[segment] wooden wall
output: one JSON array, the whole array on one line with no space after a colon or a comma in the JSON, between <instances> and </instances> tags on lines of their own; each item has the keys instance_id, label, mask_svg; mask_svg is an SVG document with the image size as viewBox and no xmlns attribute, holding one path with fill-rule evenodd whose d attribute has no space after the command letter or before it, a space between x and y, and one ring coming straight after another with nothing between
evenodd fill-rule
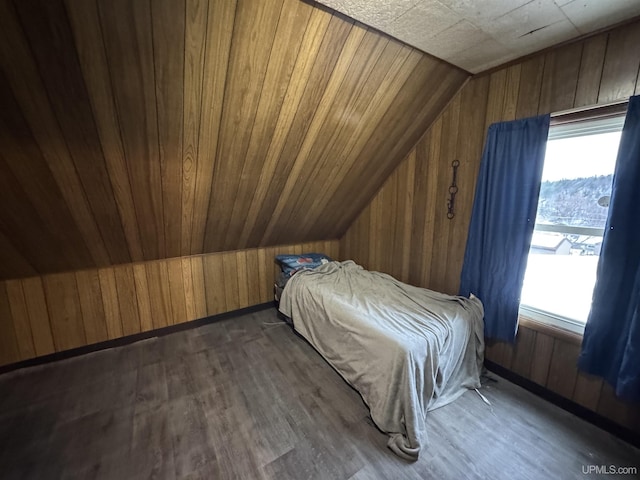
<instances>
[{"instance_id":1,"label":"wooden wall","mask_svg":"<svg viewBox=\"0 0 640 480\"><path fill-rule=\"evenodd\" d=\"M339 242L335 240L183 257L18 279L0 282L0 365L10 364L19 361L164 327L271 301L273 297L273 284L279 268L274 262L274 256L281 253L325 252L333 258L339 258Z\"/></svg>"},{"instance_id":2,"label":"wooden wall","mask_svg":"<svg viewBox=\"0 0 640 480\"><path fill-rule=\"evenodd\" d=\"M343 258L351 258L371 269L387 272L413 284L450 293L457 293L478 170L487 128L491 123L621 100L640 93L640 23L636 23L543 53L489 74L474 77L455 97L353 223L340 241ZM523 369L495 355L490 347L486 356L507 368L513 368L538 383L621 422L627 421L610 411L611 397L608 387L585 379L577 374L575 363L577 347L565 345L564 341L523 328L518 335L518 342L533 342L538 350L533 354L528 350L522 359ZM451 161L459 159L458 180L459 192L456 198L454 219L447 220L447 191L452 179Z\"/></svg>"},{"instance_id":3,"label":"wooden wall","mask_svg":"<svg viewBox=\"0 0 640 480\"><path fill-rule=\"evenodd\" d=\"M0 280L181 256L339 237L469 75L465 72L346 19L300 0L0 0Z\"/></svg>"},{"instance_id":4,"label":"wooden wall","mask_svg":"<svg viewBox=\"0 0 640 480\"><path fill-rule=\"evenodd\" d=\"M640 405L623 402L616 397L612 387L601 379L578 371L576 366L580 350L581 336L568 334L537 326L533 323L521 320L515 345L498 342L488 343L485 357L524 378L535 382L551 391L640 434Z\"/></svg>"}]
</instances>

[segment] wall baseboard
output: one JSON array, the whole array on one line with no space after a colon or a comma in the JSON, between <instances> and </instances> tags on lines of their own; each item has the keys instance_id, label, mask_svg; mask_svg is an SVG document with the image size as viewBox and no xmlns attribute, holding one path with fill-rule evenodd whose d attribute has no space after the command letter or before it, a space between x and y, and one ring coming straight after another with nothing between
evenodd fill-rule
<instances>
[{"instance_id":1,"label":"wall baseboard","mask_svg":"<svg viewBox=\"0 0 640 480\"><path fill-rule=\"evenodd\" d=\"M586 421L614 435L624 441L640 449L640 434L624 427L603 416L552 391L497 364L489 360L485 360L485 365L488 370L550 402Z\"/></svg>"},{"instance_id":2,"label":"wall baseboard","mask_svg":"<svg viewBox=\"0 0 640 480\"><path fill-rule=\"evenodd\" d=\"M0 375L20 369L49 363L107 349L128 345L139 341L162 336L190 329L235 317L268 309L275 306L274 301L263 303L207 317L139 333L67 350L29 359L6 365L0 366Z\"/></svg>"}]
</instances>

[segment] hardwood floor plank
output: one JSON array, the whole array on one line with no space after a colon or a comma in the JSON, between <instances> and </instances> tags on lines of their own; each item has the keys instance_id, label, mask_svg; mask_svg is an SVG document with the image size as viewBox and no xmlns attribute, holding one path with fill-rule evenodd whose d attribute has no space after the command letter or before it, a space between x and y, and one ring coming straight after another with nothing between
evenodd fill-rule
<instances>
[{"instance_id":1,"label":"hardwood floor plank","mask_svg":"<svg viewBox=\"0 0 640 480\"><path fill-rule=\"evenodd\" d=\"M133 419L132 457L136 459L132 471L133 478L152 478L175 479L181 477L176 477L174 458L174 453L171 428L166 408L159 407L150 411L136 412Z\"/></svg>"},{"instance_id":2,"label":"hardwood floor plank","mask_svg":"<svg viewBox=\"0 0 640 480\"><path fill-rule=\"evenodd\" d=\"M429 441L416 462L408 463L396 457L386 446L387 436L376 428L362 399L316 352L287 325L277 322L276 311L270 309L137 343L0 376L0 389L11 394L0 398L4 409L0 419L0 437L13 439L0 453L0 467L7 478L22 476L30 478L163 478L350 479L493 478L497 480L553 478L581 479L583 465L638 466L640 451L495 375L485 378L481 392L492 404L488 406L471 390L449 405L429 412L427 419ZM623 405L606 396L600 408L617 408L621 419L631 420L631 410L622 410Z\"/></svg>"}]
</instances>

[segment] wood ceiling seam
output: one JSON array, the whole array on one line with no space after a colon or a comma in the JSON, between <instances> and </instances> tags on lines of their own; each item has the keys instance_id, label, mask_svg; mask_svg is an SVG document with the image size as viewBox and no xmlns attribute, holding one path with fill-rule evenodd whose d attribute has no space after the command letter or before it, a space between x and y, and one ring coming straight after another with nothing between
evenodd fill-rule
<instances>
[{"instance_id":1,"label":"wood ceiling seam","mask_svg":"<svg viewBox=\"0 0 640 480\"><path fill-rule=\"evenodd\" d=\"M200 43L196 37L193 41L194 45L202 45L199 61L193 62L200 67L199 90L195 92L195 100L192 105L186 100L183 105L183 124L186 134L191 132L193 143L183 138L183 178L181 230L182 234L181 251L182 256L192 254L193 225L197 179L197 164L199 157L199 148L203 107L203 91L205 80L205 62L208 44L207 40L209 21L209 1L205 0L206 4L204 15L198 15L198 11L194 9L191 17L189 7L198 3L191 0L187 0L185 4L185 22L192 18L204 18L204 34ZM183 88L186 93L191 84L187 79L189 53L193 42L187 41L189 36L196 29L190 25L185 24L185 58L183 76ZM190 106L197 110L197 115L192 116L197 118L197 122L191 129L187 128L185 111ZM191 155L188 154L191 147ZM190 97L185 94L185 98Z\"/></svg>"},{"instance_id":2,"label":"wood ceiling seam","mask_svg":"<svg viewBox=\"0 0 640 480\"><path fill-rule=\"evenodd\" d=\"M57 185L66 184L65 180L71 180L66 189L60 189L63 197L72 215L74 223L81 233L85 248L95 236L100 234L81 186L67 147L65 142L61 142L59 128L47 96L43 94L42 78L39 70L33 61L28 44L13 4L3 1L0 5L2 12L1 17L7 22L0 31L6 36L0 43L0 56L9 82L27 122L38 145L45 143L52 146L47 152L42 152ZM108 253L97 244L96 250L87 250L94 262L108 259ZM24 60L23 66L26 71L21 71L13 62L13 54ZM32 123L33 118L39 118L41 128L35 129ZM49 106L44 112L40 107L40 102L44 102ZM78 202L75 193L79 193L84 202ZM26 96L25 87L30 87ZM56 132L48 131L49 126Z\"/></svg>"},{"instance_id":3,"label":"wood ceiling seam","mask_svg":"<svg viewBox=\"0 0 640 480\"><path fill-rule=\"evenodd\" d=\"M91 108L87 106L88 94L87 89L80 65L68 17L63 2L59 0L45 3L45 10L34 15L28 2L19 2L16 6L17 15L33 57L37 62L37 68L60 133L66 145L92 215L97 219L105 217L110 221L110 226L96 220L100 241L86 246L90 251L93 247L106 251L107 257L100 262L104 264L130 261L130 256L121 249L126 243L121 219L114 199L112 187L106 167L106 161L101 149L98 153L93 147L100 142ZM52 95L55 85L61 85L78 97L70 109L61 97ZM38 24L39 19L50 19ZM52 19L58 20L55 24L51 24ZM73 131L73 142L69 141ZM89 189L93 194L87 195ZM43 70L46 66L46 76Z\"/></svg>"},{"instance_id":4,"label":"wood ceiling seam","mask_svg":"<svg viewBox=\"0 0 640 480\"><path fill-rule=\"evenodd\" d=\"M279 30L285 10L285 3L283 0L279 13L269 51L268 59L264 71L264 75L260 87L260 91L256 103L256 107L252 116L251 126L246 149L241 159L242 165L234 196L233 194L234 201L229 214L225 220L228 220L222 228L224 232L221 245L223 250L236 248L238 243L238 232L231 228L231 224L234 217L238 215L239 196L242 185L242 180L249 175L248 166L252 165L249 156L251 152L252 141L254 137L254 131L258 117L261 112L262 101L265 88L265 84L268 80L273 57L274 49L278 38ZM298 42L298 49L301 43Z\"/></svg>"},{"instance_id":5,"label":"wood ceiling seam","mask_svg":"<svg viewBox=\"0 0 640 480\"><path fill-rule=\"evenodd\" d=\"M269 6L261 1L256 6L250 5L239 11L239 17L236 23L238 30L237 39L231 51L227 87L224 94L223 114L221 122L222 141L217 155L212 190L215 194L210 199L205 236L205 248L210 251L222 251L234 247L225 245L225 239L231 220L230 216L237 198L237 191L240 181L241 165L246 159L252 127L259 105L259 101L269 65L267 61L270 57L284 5L284 0L274 0L275 5ZM270 55L264 55L268 49ZM257 23L255 17L259 19Z\"/></svg>"},{"instance_id":6,"label":"wood ceiling seam","mask_svg":"<svg viewBox=\"0 0 640 480\"><path fill-rule=\"evenodd\" d=\"M396 78L402 78L403 67L408 61L411 51L397 42L391 40L386 42L376 59L375 63L368 72L366 78L360 82L361 86L358 93L347 104L351 104L351 112L344 110L351 115L360 113L357 126L351 131L346 130L339 133L337 144L338 150L333 149L323 152L324 163L315 166L313 179L309 179L308 182L319 182L324 174L325 179L342 178L346 170L357 156L354 152L356 148L360 149L364 143L360 140L367 131L375 129L380 123L383 114L376 114L375 106L385 105L381 101L387 92L396 92L398 88L394 82ZM327 202L334 196L337 191L334 184L330 182L323 189L313 195L307 195L306 201L311 203L307 210L314 212L325 211ZM313 221L310 214L301 218L300 231L303 238L317 238L325 233L327 227L321 222ZM330 169L325 173L327 158L336 158L333 163L328 165ZM294 216L293 221L297 223Z\"/></svg>"},{"instance_id":7,"label":"wood ceiling seam","mask_svg":"<svg viewBox=\"0 0 640 480\"><path fill-rule=\"evenodd\" d=\"M331 143L327 142L323 133L327 128L329 121L325 120L309 153L309 158L314 160L309 173L297 189L297 194L291 202L300 208L291 209L283 222L284 230L290 228L295 225L300 239L308 239L304 220L317 215L313 205L318 200L318 195L332 187L326 185L318 192L313 191L313 186L324 185L320 180L331 159L338 156L331 153L340 138L348 129L346 125L349 116L356 113L363 94L367 89L369 80L379 63L385 50L390 43L389 39L382 36L382 40L372 33L371 37L377 41L367 50L365 63L355 70L356 74L349 93L345 101L340 103L342 105L340 117L337 121L337 135L335 128L331 133L330 137ZM347 90L345 84L354 71L353 62L360 57L357 52L339 88L339 93L333 101L333 105L340 99L340 95ZM317 151L318 139L322 139L319 153L314 153ZM362 48L365 38L358 49L358 53ZM329 174L327 179L336 178ZM282 235L276 241L283 241ZM312 206L307 205L311 200ZM319 222L314 222L317 226Z\"/></svg>"},{"instance_id":8,"label":"wood ceiling seam","mask_svg":"<svg viewBox=\"0 0 640 480\"><path fill-rule=\"evenodd\" d=\"M351 35L353 28L353 22L345 22L335 16L329 16L330 20L327 29L323 34L318 53L314 60L295 112L295 116L291 120L291 126L285 137L264 199L256 217L252 233L256 245L265 245L262 239L269 220L288 179L287 175L278 172L289 172L310 126L327 86L329 80L334 71L347 38Z\"/></svg>"},{"instance_id":9,"label":"wood ceiling seam","mask_svg":"<svg viewBox=\"0 0 640 480\"><path fill-rule=\"evenodd\" d=\"M285 97L285 102L294 101L295 108L289 114L287 109L281 109L275 128L275 134L271 139L265 157L265 162L260 174L258 185L253 197L241 236L240 245L244 247L254 244L259 244L263 231L257 224L266 199L274 189L273 184L278 165L281 161L283 151L286 147L295 121L301 114L300 108L307 97L307 89L316 67L319 56L335 17L322 11L314 9L304 34L300 51L307 45L306 56L297 58L293 73L294 77L297 72L309 73L301 77L302 81L298 82L298 78L291 79ZM322 31L322 36L318 38L317 31ZM349 32L352 27L352 23L345 22L349 25ZM279 131L286 132L279 135Z\"/></svg>"},{"instance_id":10,"label":"wood ceiling seam","mask_svg":"<svg viewBox=\"0 0 640 480\"><path fill-rule=\"evenodd\" d=\"M112 161L107 160L107 166L111 176L117 176L121 170L128 186L124 188L122 196L116 194L116 201L119 207L129 251L132 261L140 261L144 259L144 255L138 218L138 213L133 194L133 187L131 183L131 177L129 172L127 154L125 150L119 111L116 104L114 93L114 88L104 34L104 29L100 17L99 7L96 1L81 3L85 5L91 5L95 7L95 26L97 30L100 44L100 49L106 71L106 81L105 86L108 90L108 102L117 132L117 141L116 151L117 165ZM78 38L78 26L84 24L83 19L77 18L75 22L76 28L71 27L76 37L76 47L85 43ZM72 24L74 23L74 15L69 15L71 11L69 7L72 0L66 0L65 7ZM126 216L123 212L130 209L131 220L125 220ZM93 103L93 95L90 95L91 105L95 115L96 109ZM98 128L104 154L104 146L101 133L102 128ZM114 193L120 190L113 185ZM84 64L81 60L81 69ZM85 72L85 80L87 75Z\"/></svg>"},{"instance_id":11,"label":"wood ceiling seam","mask_svg":"<svg viewBox=\"0 0 640 480\"><path fill-rule=\"evenodd\" d=\"M198 176L198 181L204 172L211 175L206 175L207 178L202 179L200 185L208 185L205 195L202 197L203 209L206 213L201 220L198 233L198 238L191 239L198 242L199 247L195 249L192 248L192 253L203 253L208 250L206 243L207 222L210 217L212 193L214 187L215 173L220 147L220 134L222 127L222 120L224 117L225 101L230 69L231 55L237 24L237 15L239 2L235 1L233 19L231 31L228 37L228 45L224 45L225 64L224 67L224 79L219 87L221 95L220 110L215 121L215 144L210 158L213 160L206 168L205 172L199 171ZM198 166L201 166L200 157L198 160ZM211 21L211 9L209 9L210 16L209 21ZM209 35L207 32L207 44L209 41ZM226 38L222 38L220 42L225 42ZM199 147L199 156L203 153ZM215 6L219 6L218 2L214 2ZM200 197L196 191L196 198ZM199 141L203 140L201 134Z\"/></svg>"},{"instance_id":12,"label":"wood ceiling seam","mask_svg":"<svg viewBox=\"0 0 640 480\"><path fill-rule=\"evenodd\" d=\"M333 101L348 70L366 33L365 29L352 30L343 47L319 102L319 106L315 110L311 121L305 133L303 142L298 150L284 187L263 235L261 243L272 243L275 239L271 237L278 223L279 223L286 204L303 167L304 160L312 147L312 141L308 134L321 127L328 113L329 106ZM353 34L353 39L349 42ZM347 63L343 67L342 63Z\"/></svg>"},{"instance_id":13,"label":"wood ceiling seam","mask_svg":"<svg viewBox=\"0 0 640 480\"><path fill-rule=\"evenodd\" d=\"M272 149L283 114L283 110L287 104L287 98L292 87L292 83L298 79L295 76L295 70L300 61L300 55L306 45L306 39L309 31L312 27L311 23L314 9L310 7L309 14L306 19L304 32L302 32L296 51L295 59L292 59L292 69L288 76L287 86L281 100L278 105L276 119L274 123L273 135L269 135L268 144L264 150L264 154L262 158L262 164L260 168L260 174L257 178L255 188L251 190L250 197L247 208L249 213L240 229L238 240L238 247L242 248L246 247L249 233L248 229L252 210L260 191L260 183L265 176L265 171L268 167L269 155ZM300 102L296 102L296 113ZM238 212L234 212L234 216L238 216ZM293 117L296 116L294 111Z\"/></svg>"},{"instance_id":14,"label":"wood ceiling seam","mask_svg":"<svg viewBox=\"0 0 640 480\"><path fill-rule=\"evenodd\" d=\"M376 125L379 124L385 112L381 111L376 117L374 106L385 105L384 99L386 94L390 92L396 91L400 88L395 83L397 79L401 80L406 70L405 66L409 63L413 49L403 46L402 52L398 54L394 61L389 68L377 89L375 94L371 97L363 114L363 118L368 118L371 114L375 120ZM364 126L357 131L352 141L348 141L346 145L337 156L344 160L339 162L333 169L329 177L332 178L343 178L347 169L351 167L355 158L357 158L357 153L365 142L363 134ZM314 201L313 208L323 211L330 200L337 190L336 186L330 185ZM314 231L314 226L312 221L308 221L302 225L304 235L317 236L318 232ZM406 76L407 78L411 70L409 70ZM392 103L392 98L388 103ZM399 61L399 65L395 63Z\"/></svg>"}]
</instances>

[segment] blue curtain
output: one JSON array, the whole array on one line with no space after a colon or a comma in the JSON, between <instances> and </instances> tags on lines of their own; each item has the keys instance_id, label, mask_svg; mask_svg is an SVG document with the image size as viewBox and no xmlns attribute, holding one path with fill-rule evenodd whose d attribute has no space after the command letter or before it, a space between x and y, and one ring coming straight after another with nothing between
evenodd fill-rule
<instances>
[{"instance_id":1,"label":"blue curtain","mask_svg":"<svg viewBox=\"0 0 640 480\"><path fill-rule=\"evenodd\" d=\"M549 128L550 115L545 115L516 121L497 123L490 126L480 168L461 277L460 295L468 296L471 292L482 300L485 310L485 337L513 342L516 334L520 296L530 243L534 226Z\"/></svg>"},{"instance_id":2,"label":"blue curtain","mask_svg":"<svg viewBox=\"0 0 640 480\"><path fill-rule=\"evenodd\" d=\"M630 100L618 152L608 216L597 272L597 277L590 314L586 326L578 366L585 371L602 377L612 385L619 397L635 401L640 400L640 96L634 96Z\"/></svg>"}]
</instances>

